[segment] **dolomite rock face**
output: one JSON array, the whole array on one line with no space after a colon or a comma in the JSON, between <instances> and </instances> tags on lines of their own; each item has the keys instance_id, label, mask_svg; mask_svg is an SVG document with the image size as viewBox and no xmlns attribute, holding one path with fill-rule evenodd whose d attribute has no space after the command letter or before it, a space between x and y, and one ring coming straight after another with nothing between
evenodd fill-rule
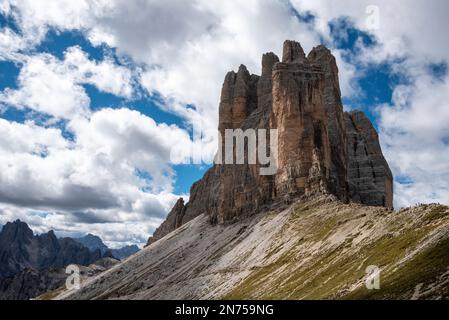
<instances>
[{"instance_id":1,"label":"dolomite rock face","mask_svg":"<svg viewBox=\"0 0 449 320\"><path fill-rule=\"evenodd\" d=\"M352 201L368 205L392 207L392 174L382 154L376 131L362 112L347 114L343 112L336 59L327 48L321 45L315 48L306 56L298 42L287 40L283 47L282 61L272 52L263 55L261 76L250 74L245 66L241 65L236 73L232 71L227 74L223 84L219 109L219 133L225 138L225 129L278 129L278 170L275 175L263 176L259 174L260 164L248 164L248 151L245 155L245 164L216 164L191 189L189 203L185 205L178 202L163 224L148 241L153 242L201 214L207 214L211 223L221 223L232 222L278 203L289 203L300 197L306 197L318 194L332 194L344 202ZM217 156L224 163L224 139L221 139Z\"/></svg>"},{"instance_id":2,"label":"dolomite rock face","mask_svg":"<svg viewBox=\"0 0 449 320\"><path fill-rule=\"evenodd\" d=\"M320 65L321 69L324 74L324 86L323 95L324 105L327 115L327 128L330 145L331 161L330 166L328 187L330 188L331 193L338 195L339 198L346 201L348 196L347 181L347 158L345 121L341 96L338 74L338 69L335 58L326 47L321 45L314 48L308 55L308 60L316 64Z\"/></svg>"},{"instance_id":3,"label":"dolomite rock face","mask_svg":"<svg viewBox=\"0 0 449 320\"><path fill-rule=\"evenodd\" d=\"M331 160L329 140L327 126L327 115L324 103L324 74L320 65L315 64L301 58L296 58L293 62L276 64L272 73L273 83L272 93L273 97L273 102L271 118L271 127L278 129L279 146L278 163L279 169L275 179L276 195L284 195L289 197L317 192L327 192L327 188ZM302 57L303 53L299 46L287 45L288 57ZM285 57L283 61L291 61ZM296 52L292 50L299 50L302 52Z\"/></svg>"},{"instance_id":4,"label":"dolomite rock face","mask_svg":"<svg viewBox=\"0 0 449 320\"><path fill-rule=\"evenodd\" d=\"M206 213L212 223L223 223L236 220L242 216L249 215L259 211L263 205L269 204L274 197L273 190L273 176L263 176L259 174L260 164L249 164L246 160L244 164L217 164L209 170L201 180L193 185L191 189L190 200L186 206L186 210L183 222L187 222L201 214ZM272 98L272 82L271 77L273 65L279 61L278 57L272 53L263 55L262 62L262 76L250 75L245 66L240 66L238 73L230 72L226 75L222 90L219 112L219 131L224 138L226 129L270 129L269 120L271 112ZM220 150L225 150L223 140ZM221 156L223 162L225 161L223 152Z\"/></svg>"},{"instance_id":5,"label":"dolomite rock face","mask_svg":"<svg viewBox=\"0 0 449 320\"><path fill-rule=\"evenodd\" d=\"M348 166L348 174L349 194L352 201L355 202L377 206L393 207L393 198L392 194L393 186L393 177L385 158L383 157L377 133L368 118L361 111L355 111L345 114L347 132Z\"/></svg>"},{"instance_id":6,"label":"dolomite rock face","mask_svg":"<svg viewBox=\"0 0 449 320\"><path fill-rule=\"evenodd\" d=\"M298 42L290 40L286 40L283 46L283 50L282 63L298 63L303 61L306 60L306 56L301 46Z\"/></svg>"}]
</instances>

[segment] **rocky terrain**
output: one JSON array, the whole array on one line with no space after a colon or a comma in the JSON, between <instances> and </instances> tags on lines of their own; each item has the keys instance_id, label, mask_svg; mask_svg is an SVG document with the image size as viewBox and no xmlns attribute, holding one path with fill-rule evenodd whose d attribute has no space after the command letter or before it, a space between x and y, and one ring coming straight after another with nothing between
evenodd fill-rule
<instances>
[{"instance_id":1,"label":"rocky terrain","mask_svg":"<svg viewBox=\"0 0 449 320\"><path fill-rule=\"evenodd\" d=\"M66 280L68 276L65 268L48 268L50 269L40 271L32 269L26 269L9 278L0 279L0 300L26 300L39 298L37 299L46 299L64 290ZM99 274L120 262L118 259L105 257L88 266L77 265L80 269L81 281Z\"/></svg>"},{"instance_id":2,"label":"rocky terrain","mask_svg":"<svg viewBox=\"0 0 449 320\"><path fill-rule=\"evenodd\" d=\"M44 270L51 268L61 268L73 263L73 264L88 265L104 257L99 249L93 252L81 244L70 238L57 238L53 231L39 235L34 235L32 231L27 224L19 220L8 223L4 226L0 234L0 278L11 277L25 269Z\"/></svg>"},{"instance_id":3,"label":"rocky terrain","mask_svg":"<svg viewBox=\"0 0 449 320\"><path fill-rule=\"evenodd\" d=\"M81 284L86 281L86 280L102 273L114 266L118 264L121 261L114 258L107 257L99 260L92 264L88 266L77 265L80 271L80 280ZM68 275L65 273L65 269L58 269L52 272L58 272L63 277L57 281L53 281L51 286L49 286L44 290L42 290L32 296L33 300L49 300L55 297L60 294L66 290L66 280ZM51 272L53 271L51 270L43 273Z\"/></svg>"},{"instance_id":4,"label":"rocky terrain","mask_svg":"<svg viewBox=\"0 0 449 320\"><path fill-rule=\"evenodd\" d=\"M40 235L35 235L26 223L18 220L4 226L0 234L0 300L26 300L46 292L60 287L65 281L68 276L65 272L65 266L72 264L78 264L83 271L91 276L105 270L112 265L110 261L118 262L109 250L102 251L98 248L90 248L70 238L57 238L53 231Z\"/></svg>"},{"instance_id":5,"label":"rocky terrain","mask_svg":"<svg viewBox=\"0 0 449 320\"><path fill-rule=\"evenodd\" d=\"M238 72L231 71L226 75L222 89L219 111L219 130L223 137L225 129L278 129L278 170L276 175L264 176L259 174L260 164L215 164L200 181L193 185L190 192L190 201L186 205L181 198L168 216L166 222L159 227L148 241L149 245L187 222L202 214L207 214L211 223L227 223L265 210L274 203L290 203L299 197L317 194L333 194L344 203L353 202L369 205L393 208L393 178L389 167L383 156L376 131L365 115L361 111L343 112L336 60L329 50L321 45L315 48L306 56L299 43L285 40L282 61L273 53L263 54L261 76L250 74L245 66L240 66ZM217 156L223 159L223 138Z\"/></svg>"},{"instance_id":6,"label":"rocky terrain","mask_svg":"<svg viewBox=\"0 0 449 320\"><path fill-rule=\"evenodd\" d=\"M40 271L27 268L10 277L0 279L0 300L28 300L36 297L41 294L60 287L64 284L68 276L63 268L52 268Z\"/></svg>"},{"instance_id":7,"label":"rocky terrain","mask_svg":"<svg viewBox=\"0 0 449 320\"><path fill-rule=\"evenodd\" d=\"M35 299L40 295L44 294L40 299L46 299L52 295L64 290L66 280L69 275L66 272L65 268L48 268L50 269L42 270L26 269L18 273L11 277L0 279L0 300L24 300ZM77 265L80 270L81 280L86 279L105 271L120 262L113 258L103 258L88 266Z\"/></svg>"},{"instance_id":8,"label":"rocky terrain","mask_svg":"<svg viewBox=\"0 0 449 320\"><path fill-rule=\"evenodd\" d=\"M211 226L208 215L201 215L101 275L87 280L81 290L61 293L56 299L434 299L449 298L449 207L440 205L422 205L394 212L386 208L344 203L329 194L311 199L301 199L287 207L270 210L228 225L216 224ZM365 285L367 277L366 268L372 265L378 266L380 270L380 290L368 290Z\"/></svg>"}]
</instances>

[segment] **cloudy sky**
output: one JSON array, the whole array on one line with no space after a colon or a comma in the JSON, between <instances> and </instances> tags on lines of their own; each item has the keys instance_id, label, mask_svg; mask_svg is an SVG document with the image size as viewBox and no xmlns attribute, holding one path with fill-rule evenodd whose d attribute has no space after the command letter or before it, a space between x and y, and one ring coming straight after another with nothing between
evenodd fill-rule
<instances>
[{"instance_id":1,"label":"cloudy sky","mask_svg":"<svg viewBox=\"0 0 449 320\"><path fill-rule=\"evenodd\" d=\"M303 0L162 1L150 0L0 0L0 224L19 218L27 222L37 233L55 229L59 235L75 236L89 232L99 235L112 247L133 243L142 244L159 224L179 196L188 197L190 185L201 177L208 165L180 164L180 155L198 147L192 128L202 128L202 152L205 160L210 160L214 152L219 95L225 73L244 63L252 73L259 74L261 54L270 51L280 54L283 40L291 38L300 42L307 52L322 42L331 48L338 61L345 109L363 109L377 126L386 156L395 175L395 207L427 202L449 203L449 35L449 2L445 0L351 0L337 1Z\"/></svg>"}]
</instances>

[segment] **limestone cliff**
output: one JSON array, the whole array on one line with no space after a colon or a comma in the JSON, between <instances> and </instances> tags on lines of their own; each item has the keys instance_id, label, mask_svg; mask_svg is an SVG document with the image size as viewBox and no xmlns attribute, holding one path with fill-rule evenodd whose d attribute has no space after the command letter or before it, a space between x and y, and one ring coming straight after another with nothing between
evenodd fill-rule
<instances>
[{"instance_id":1,"label":"limestone cliff","mask_svg":"<svg viewBox=\"0 0 449 320\"><path fill-rule=\"evenodd\" d=\"M251 75L245 66L241 65L237 73L231 71L226 75L222 89L219 111L219 131L224 138L225 129L278 129L278 172L271 176L259 175L260 164L216 164L191 188L189 204L178 202L165 221L149 240L150 244L201 214L207 214L211 223L233 222L276 205L290 203L299 198L320 194L332 194L344 203L351 202L391 208L393 204L392 174L381 150L377 133L368 119L360 112L344 113L342 104L336 59L327 48L321 45L313 49L307 56L298 42L288 40L284 43L282 61L273 53L263 54L261 76ZM225 150L222 144L218 150Z\"/></svg>"}]
</instances>

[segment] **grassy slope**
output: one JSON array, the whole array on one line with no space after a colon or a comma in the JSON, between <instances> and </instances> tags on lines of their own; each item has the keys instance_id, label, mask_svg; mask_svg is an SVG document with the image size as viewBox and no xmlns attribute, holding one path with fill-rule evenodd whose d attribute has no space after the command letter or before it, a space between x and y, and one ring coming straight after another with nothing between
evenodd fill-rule
<instances>
[{"instance_id":1,"label":"grassy slope","mask_svg":"<svg viewBox=\"0 0 449 320\"><path fill-rule=\"evenodd\" d=\"M273 210L230 225L209 225L207 217L201 216L194 220L101 275L88 280L80 291L62 293L57 299L285 299L400 299L421 298L448 298L449 278L449 207L437 205L423 205L395 212L384 209L351 204L345 205L329 197L321 197L313 200L298 202L284 210ZM366 268L371 265L381 267L380 290L367 290L365 286Z\"/></svg>"},{"instance_id":2,"label":"grassy slope","mask_svg":"<svg viewBox=\"0 0 449 320\"><path fill-rule=\"evenodd\" d=\"M449 278L447 274L449 263L449 240L448 233L449 213L447 207L438 205L424 205L396 213L374 208L365 208L358 206L345 206L329 204L314 208L309 204L297 206L291 216L284 232L290 236L309 230L307 239L301 238L297 246L293 246L271 263L256 269L224 298L231 299L245 299L249 298L268 299L410 299L419 287L417 298L430 298L449 297L449 286L443 283ZM381 268L381 290L367 290L364 284L366 277L365 269L370 265L376 265ZM412 254L413 250L439 230L442 235L438 240ZM334 242L336 233L344 234L344 238ZM345 230L344 224L351 224L354 230ZM317 249L312 252L306 248L313 247Z\"/></svg>"}]
</instances>

